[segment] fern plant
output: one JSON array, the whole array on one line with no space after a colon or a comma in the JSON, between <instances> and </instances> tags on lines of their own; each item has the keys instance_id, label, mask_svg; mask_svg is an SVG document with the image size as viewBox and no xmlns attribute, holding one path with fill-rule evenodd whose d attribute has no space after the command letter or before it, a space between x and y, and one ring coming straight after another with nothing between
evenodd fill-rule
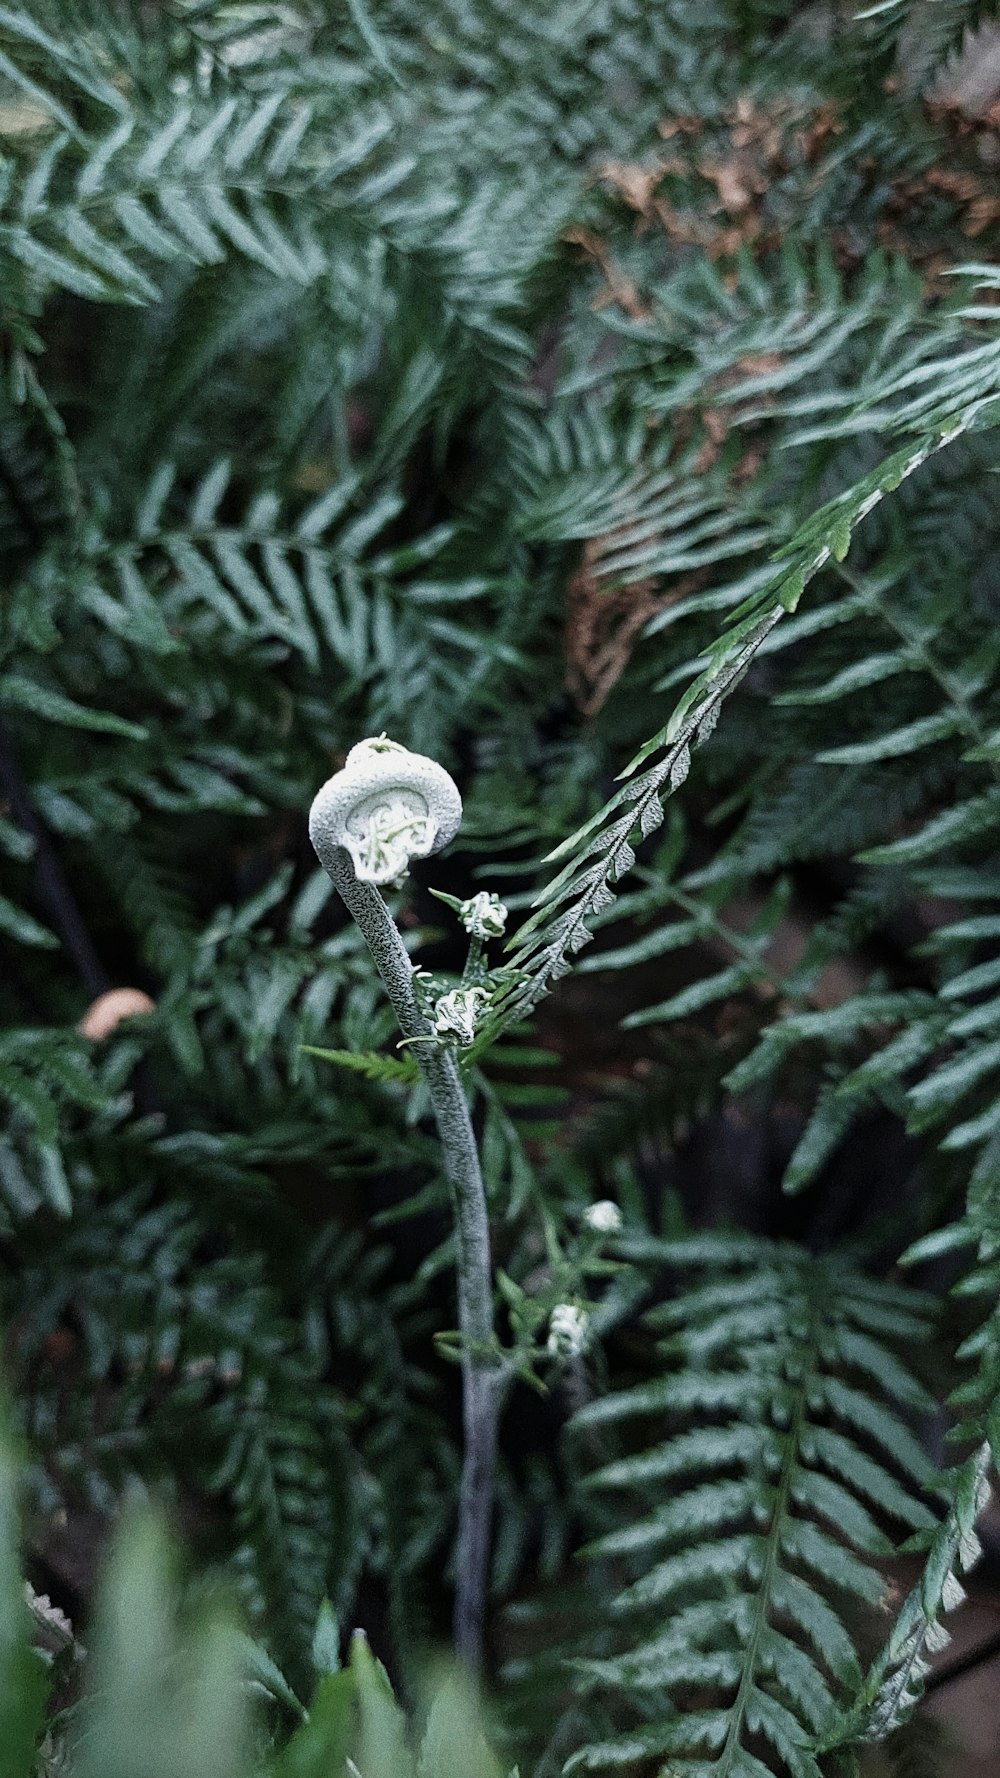
<instances>
[{"instance_id":1,"label":"fern plant","mask_svg":"<svg viewBox=\"0 0 1000 1778\"><path fill-rule=\"evenodd\" d=\"M819 1771L812 1749L833 1723L837 1697L849 1696L861 1677L858 1657L846 1624L856 1600L878 1606L886 1588L874 1559L889 1549L888 1525L922 1528L935 1522L923 1492L934 1471L913 1433L884 1397L888 1388L905 1413L927 1407L927 1395L895 1353L927 1336L926 1305L912 1293L876 1286L839 1262L736 1238L694 1237L684 1243L646 1243L632 1253L646 1267L657 1262L704 1279L643 1316L657 1356L653 1378L590 1403L574 1419L575 1436L628 1446L587 1476L588 1488L626 1503L626 1520L589 1545L589 1557L609 1569L610 1607L622 1651L578 1666L581 1686L614 1688L637 1716L630 1733L584 1751L571 1765L610 1770L654 1754L671 1770L724 1774L759 1774L774 1756L794 1778Z\"/></svg>"},{"instance_id":2,"label":"fern plant","mask_svg":"<svg viewBox=\"0 0 1000 1778\"><path fill-rule=\"evenodd\" d=\"M360 1633L353 1639L348 1666L341 1667L336 1619L325 1601L316 1619L310 1658L311 1691L308 1711L264 1649L237 1630L222 1598L183 1598L170 1542L156 1519L135 1517L121 1529L99 1600L92 1665L92 1693L56 1714L35 1765L35 1746L42 1717L47 1675L55 1687L82 1654L67 1618L29 1587L26 1600L18 1575L14 1494L19 1464L6 1428L3 1435L3 1493L9 1508L3 1526L0 1665L5 1711L4 1771L13 1777L33 1771L118 1774L225 1773L292 1774L323 1770L346 1775L359 1769L352 1752L374 1778L405 1778L416 1771L409 1726L386 1674ZM447 1778L461 1766L481 1778L495 1778L501 1769L475 1723L476 1698L463 1674L438 1675L418 1742L419 1771L429 1778ZM32 1644L31 1628L49 1638L45 1651Z\"/></svg>"},{"instance_id":3,"label":"fern plant","mask_svg":"<svg viewBox=\"0 0 1000 1778\"><path fill-rule=\"evenodd\" d=\"M487 1669L497 1680L497 1736L528 1769L815 1773L907 1723L972 1557L996 1433L997 913L995 470L1000 399L992 101L971 76L990 66L992 21L973 4L820 9L726 1L563 0L547 10L488 1L172 0L160 7L40 0L0 8L0 727L0 1017L0 1273L7 1372L29 1446L26 1564L77 1628L123 1496L162 1493L198 1553L235 1582L254 1644L205 1631L194 1662L177 1649L169 1611L133 1611L140 1583L165 1600L153 1539L118 1559L94 1662L132 1671L155 1723L150 1770L397 1773L495 1770L458 1702L410 1736L360 1643L346 1675L324 1600L368 1631L410 1704L422 1656L466 1586L459 1370L503 1372L494 1515L476 1507ZM308 850L305 809L363 736L434 758L460 784L465 818L448 851L389 899L401 978L414 963L420 1043L399 1049L374 962ZM138 1771L113 1677L74 1743L77 1656L57 1657L46 1736L8 1561L1 1621L17 1768ZM456 1244L425 1039L468 1118L466 1160L481 1176L478 1321L455 1284ZM485 896L509 908L511 943L466 958L452 915ZM905 1535L922 1572L893 1616L882 1563ZM916 1384L909 1351L952 1282L934 1361ZM239 1726L238 1677L267 1695L254 1740ZM927 1417L948 1402L958 1441L943 1461Z\"/></svg>"}]
</instances>

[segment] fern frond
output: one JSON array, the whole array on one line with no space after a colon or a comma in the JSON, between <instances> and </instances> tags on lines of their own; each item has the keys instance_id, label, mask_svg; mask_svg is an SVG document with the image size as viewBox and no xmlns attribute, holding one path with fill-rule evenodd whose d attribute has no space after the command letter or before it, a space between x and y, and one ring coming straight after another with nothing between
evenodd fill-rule
<instances>
[{"instance_id":1,"label":"fern frond","mask_svg":"<svg viewBox=\"0 0 1000 1778\"><path fill-rule=\"evenodd\" d=\"M361 1074L367 1079L377 1083L390 1082L413 1082L419 1078L419 1070L413 1058L387 1056L374 1052L359 1052L324 1049L308 1045L302 1045L303 1053Z\"/></svg>"},{"instance_id":2,"label":"fern frond","mask_svg":"<svg viewBox=\"0 0 1000 1778\"><path fill-rule=\"evenodd\" d=\"M991 1497L990 1477L994 1462L991 1446L986 1442L948 1480L948 1511L929 1543L921 1579L907 1597L897 1617L891 1633L867 1675L849 1715L828 1738L830 1748L854 1741L882 1741L906 1723L920 1700L929 1666L928 1655L940 1651L951 1639L940 1618L958 1608L966 1596L960 1579L976 1564L982 1551L975 1527Z\"/></svg>"},{"instance_id":3,"label":"fern frond","mask_svg":"<svg viewBox=\"0 0 1000 1778\"><path fill-rule=\"evenodd\" d=\"M32 1028L7 1030L0 1037L0 1093L9 1107L5 1132L0 1138L0 1197L9 1214L19 1221L35 1214L43 1204L62 1218L72 1215L74 1197L65 1158L82 1113L88 1113L91 1129L109 1132L126 1118L131 1103L125 1085L139 1053L135 1043L119 1040L98 1064L92 1056L87 1040L74 1030Z\"/></svg>"},{"instance_id":4,"label":"fern frond","mask_svg":"<svg viewBox=\"0 0 1000 1778\"><path fill-rule=\"evenodd\" d=\"M953 416L948 431L895 454L861 482L817 513L779 554L792 565L780 569L734 613L728 629L705 654L707 664L676 706L666 727L644 745L621 776L629 780L604 808L550 855L553 861L569 853L571 859L535 898L536 911L510 942L512 966L525 978L499 1010L504 1022L535 1005L591 936L587 922L611 903L614 884L633 867L635 834L647 838L663 820L663 801L687 779L692 751L713 732L723 701L741 680L759 650L786 612L795 610L805 584L831 559L846 556L853 528L887 495L945 444L975 422L981 403L993 398L985 394L959 416ZM997 347L992 348L989 388L993 390L998 364ZM640 768L656 754L662 755L652 767Z\"/></svg>"},{"instance_id":5,"label":"fern frond","mask_svg":"<svg viewBox=\"0 0 1000 1778\"><path fill-rule=\"evenodd\" d=\"M181 1204L145 1209L132 1196L98 1213L82 1206L64 1250L58 1283L44 1289L44 1306L19 1352L19 1366L34 1372L35 1408L32 1430L51 1468L51 1492L85 1483L95 1505L107 1510L113 1488L135 1472L151 1480L165 1465L184 1468L205 1496L229 1502L236 1534L231 1559L250 1608L288 1660L303 1659L324 1590L349 1597L357 1551L353 1460L343 1427L342 1403L324 1384L257 1265L236 1254L205 1267L198 1261L202 1227ZM80 1359L75 1402L67 1399L57 1357L45 1343L70 1321L83 1280L75 1334L64 1333ZM24 1301L37 1288L28 1275Z\"/></svg>"},{"instance_id":6,"label":"fern frond","mask_svg":"<svg viewBox=\"0 0 1000 1778\"><path fill-rule=\"evenodd\" d=\"M883 1398L886 1385L906 1411L920 1410L927 1398L895 1353L926 1332L925 1301L794 1249L716 1235L628 1248L644 1265L663 1260L682 1277L708 1275L644 1317L664 1368L650 1380L597 1400L575 1416L575 1433L593 1440L625 1435L626 1451L589 1475L587 1487L633 1507L628 1523L599 1537L587 1550L592 1561L624 1566L631 1579L615 1596L612 1612L624 1641L614 1656L578 1662L580 1687L595 1688L634 1718L612 1741L580 1751L572 1763L576 1769L612 1770L641 1755L660 1760L659 1771L717 1777L763 1770L753 1749L760 1738L793 1778L817 1778L816 1748L836 1720L838 1699L850 1699L861 1674L851 1628L859 1611L880 1605L884 1584L873 1559L889 1550L888 1527L934 1527L934 1517L919 1495L934 1471L908 1426Z\"/></svg>"}]
</instances>

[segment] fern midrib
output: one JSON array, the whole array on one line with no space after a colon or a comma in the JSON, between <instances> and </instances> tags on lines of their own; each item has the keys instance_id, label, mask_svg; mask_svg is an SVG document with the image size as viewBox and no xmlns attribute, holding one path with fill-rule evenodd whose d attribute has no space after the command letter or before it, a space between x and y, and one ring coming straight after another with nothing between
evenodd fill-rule
<instances>
[{"instance_id":1,"label":"fern midrib","mask_svg":"<svg viewBox=\"0 0 1000 1778\"><path fill-rule=\"evenodd\" d=\"M150 183L123 184L115 191L106 187L73 205L69 200L39 204L29 217L13 223L0 223L0 237L9 232L27 232L28 219L69 217L103 205L114 215L114 199L128 196L147 203L165 189L240 195L262 201L276 198L311 206L324 221L349 219L360 235L373 241L381 241L387 250L405 260L426 285L445 290L449 268L446 257L442 275L436 278L427 268L442 256L432 254L434 243L410 241L405 234L405 219L371 216L361 200L363 193L348 188L339 198L315 182L298 187L277 179L187 178L165 176ZM494 308L509 308L511 299L490 305L484 313L478 313L452 291L440 298L443 315L468 331L475 347L477 330L486 330ZM181 241L178 245L178 259L189 257L190 247ZM438 218L443 226L454 219L451 210ZM462 284L471 282L467 272ZM211 226L222 226L213 219Z\"/></svg>"},{"instance_id":2,"label":"fern midrib","mask_svg":"<svg viewBox=\"0 0 1000 1778\"><path fill-rule=\"evenodd\" d=\"M729 946L736 956L745 962L787 1007L777 1009L777 1015L769 1029L776 1029L788 1010L809 1013L821 1012L825 1009L817 998L815 989L808 991L793 986L790 981L767 963L765 958L753 943L721 920L714 910L700 907L696 900L675 886L671 886L669 893L674 902L690 914L699 914L705 922L704 938L713 938L719 943ZM895 1118L899 1113L899 1107L893 1093L895 1082L878 1079L871 1082L868 1090Z\"/></svg>"},{"instance_id":3,"label":"fern midrib","mask_svg":"<svg viewBox=\"0 0 1000 1778\"><path fill-rule=\"evenodd\" d=\"M675 735L667 742L664 758L648 771L648 787L632 801L630 825L619 838L601 847L608 834L624 817L616 814L610 829L598 830L577 868L586 869L588 857L601 867L596 889L588 885L575 901L570 900L568 922L560 940L558 956L552 956L552 947L544 945L544 925L528 936L530 941L514 950L511 967L527 966L529 981L508 1012L511 1018L534 1005L547 992L557 964L583 946L573 942L587 933L586 923L600 894L625 875L635 857L631 836L651 807L661 806L677 787L672 776L674 766L695 739L707 716L722 705L733 684L785 612L779 603L766 612L750 644L745 645L734 660L729 660L686 714ZM538 900L542 909L549 892L548 888ZM530 975L533 962L538 974Z\"/></svg>"},{"instance_id":4,"label":"fern midrib","mask_svg":"<svg viewBox=\"0 0 1000 1778\"><path fill-rule=\"evenodd\" d=\"M779 1567L782 1529L790 1502L792 1483L799 1464L799 1447L807 1416L808 1387L818 1362L820 1314L810 1300L808 1333L795 1349L804 1359L795 1407L787 1434L786 1450L778 1480L763 1572L756 1593L753 1628L745 1650L745 1660L731 1712L730 1727L716 1767L718 1778L731 1778L735 1761L740 1751L743 1728L749 1702L754 1687L762 1637L769 1624L772 1586Z\"/></svg>"},{"instance_id":5,"label":"fern midrib","mask_svg":"<svg viewBox=\"0 0 1000 1778\"><path fill-rule=\"evenodd\" d=\"M971 697L955 680L954 676L940 664L920 633L888 605L875 598L871 600L871 611L911 652L913 657L937 686L954 712L959 729L980 748L986 744L989 732L980 721ZM839 568L840 576L857 591L864 591L858 579ZM994 777L1000 777L1000 766L990 761L988 767Z\"/></svg>"},{"instance_id":6,"label":"fern midrib","mask_svg":"<svg viewBox=\"0 0 1000 1778\"><path fill-rule=\"evenodd\" d=\"M87 559L88 565L112 563L124 555L135 562L147 552L158 549L168 554L171 542L189 543L194 546L209 547L216 543L228 543L246 549L271 545L290 554L324 558L336 565L341 562L361 572L375 572L374 565L363 558L343 554L335 540L306 538L292 529L256 530L250 527L230 524L209 525L197 527L180 525L155 530L144 536L119 539L105 538L92 550ZM387 582L392 580L382 570L380 577Z\"/></svg>"},{"instance_id":7,"label":"fern midrib","mask_svg":"<svg viewBox=\"0 0 1000 1778\"><path fill-rule=\"evenodd\" d=\"M786 979L767 963L765 954L753 941L721 919L713 908L700 904L677 886L671 885L668 890L669 898L691 916L696 916L703 922L704 932L698 937L711 938L726 946L757 973L776 993L804 1010L815 1006L811 996L788 986Z\"/></svg>"}]
</instances>

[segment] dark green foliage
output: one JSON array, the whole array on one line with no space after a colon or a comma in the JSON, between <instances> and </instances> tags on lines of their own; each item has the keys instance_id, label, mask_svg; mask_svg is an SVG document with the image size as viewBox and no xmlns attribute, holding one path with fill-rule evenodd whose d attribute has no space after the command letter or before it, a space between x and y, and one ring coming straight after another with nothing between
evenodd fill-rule
<instances>
[{"instance_id":1,"label":"dark green foliage","mask_svg":"<svg viewBox=\"0 0 1000 1778\"><path fill-rule=\"evenodd\" d=\"M346 1447L341 1399L317 1380L317 1368L246 1257L235 1254L198 1264L204 1232L184 1207L145 1208L129 1194L102 1221L78 1215L65 1249L58 1289L53 1289L42 1267L28 1266L22 1286L37 1306L31 1329L19 1342L19 1360L32 1377L33 1414L28 1431L49 1450L52 1483L60 1492L83 1486L98 1505L108 1505L137 1462L187 1476L208 1497L230 1501L241 1545L235 1554L254 1607L270 1601L276 1635L286 1650L306 1647L322 1592L343 1592L349 1582L354 1523L351 1462ZM70 1315L76 1320L73 1397L63 1398L64 1380L45 1353Z\"/></svg>"},{"instance_id":2,"label":"dark green foliage","mask_svg":"<svg viewBox=\"0 0 1000 1778\"><path fill-rule=\"evenodd\" d=\"M141 1778L271 1769L280 1778L330 1778L362 1737L364 1778L409 1778L416 1746L361 1644L348 1677L322 1661L312 1715L288 1738L310 1687L322 1599L371 1632L402 1685L445 1624L460 1456L447 1195L418 1073L397 1035L367 953L309 852L304 819L312 794L360 737L384 731L456 772L467 810L459 839L396 902L406 941L446 986L463 966L453 920L424 891L496 890L512 908L510 947L491 946L493 1000L467 1064L498 1253L502 1332L518 1349L495 1523L496 1663L509 1736L539 1768L803 1774L908 1720L974 1543L1000 1394L1000 911L997 216L988 181L991 125L967 95L992 22L978 5L803 6L750 0L409 1L39 0L0 7L0 1021L0 1279L7 1373L30 1448L27 1554L73 1594L94 1576L59 1573L56 1528L75 1546L132 1491L162 1492L198 1553L237 1585L269 1704L259 1753L241 1751L232 1637L209 1618L177 1638L157 1533L138 1531L109 1583L97 1677L121 1667L149 1719L149 1757L125 1743L113 1685L80 1770ZM899 1362L926 1323L926 1299L885 1278L910 1244L935 1295L960 1279L926 1381L964 1439L942 1468L924 1456L926 1399ZM0 1576L0 1740L26 1778L41 1710L11 1572ZM472 1774L467 1699L432 1712L419 1778ZM892 1625L879 1618L879 1559L910 1531L927 1564ZM116 986L142 989L152 1008L94 1038L79 1028L91 1002ZM567 1363L546 1350L552 1308L587 1313L584 1351ZM616 1244L587 1229L586 1204L613 1197L627 1228ZM569 1551L591 1538L594 1559L570 1581Z\"/></svg>"}]
</instances>

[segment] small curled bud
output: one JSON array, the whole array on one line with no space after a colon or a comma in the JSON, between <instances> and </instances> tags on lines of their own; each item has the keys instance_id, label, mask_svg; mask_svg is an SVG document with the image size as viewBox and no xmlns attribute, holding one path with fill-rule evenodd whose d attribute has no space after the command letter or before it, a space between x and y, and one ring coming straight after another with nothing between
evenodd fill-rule
<instances>
[{"instance_id":1,"label":"small curled bud","mask_svg":"<svg viewBox=\"0 0 1000 1778\"><path fill-rule=\"evenodd\" d=\"M584 1213L584 1222L592 1231L602 1234L616 1233L622 1227L622 1216L619 1207L611 1200L601 1200L588 1206Z\"/></svg>"},{"instance_id":2,"label":"small curled bud","mask_svg":"<svg viewBox=\"0 0 1000 1778\"><path fill-rule=\"evenodd\" d=\"M458 910L458 918L468 934L481 939L501 937L505 930L508 910L496 895L482 891L461 903Z\"/></svg>"},{"instance_id":3,"label":"small curled bud","mask_svg":"<svg viewBox=\"0 0 1000 1778\"><path fill-rule=\"evenodd\" d=\"M453 989L438 999L435 1008L435 1032L440 1035L455 1035L463 1046L472 1044L475 1038L476 1024L480 1008L489 998L487 992L479 987Z\"/></svg>"},{"instance_id":4,"label":"small curled bud","mask_svg":"<svg viewBox=\"0 0 1000 1778\"><path fill-rule=\"evenodd\" d=\"M365 739L349 751L344 767L324 784L313 801L309 819L310 838L321 863L330 869L335 851L349 852L357 879L381 885L398 885L406 876L411 858L422 858L441 849L455 836L461 820L462 804L458 789L449 774L435 761L382 737Z\"/></svg>"},{"instance_id":5,"label":"small curled bud","mask_svg":"<svg viewBox=\"0 0 1000 1778\"><path fill-rule=\"evenodd\" d=\"M551 1313L546 1348L548 1355L557 1358L571 1358L579 1356L585 1346L589 1318L585 1311L574 1304L557 1304Z\"/></svg>"}]
</instances>

